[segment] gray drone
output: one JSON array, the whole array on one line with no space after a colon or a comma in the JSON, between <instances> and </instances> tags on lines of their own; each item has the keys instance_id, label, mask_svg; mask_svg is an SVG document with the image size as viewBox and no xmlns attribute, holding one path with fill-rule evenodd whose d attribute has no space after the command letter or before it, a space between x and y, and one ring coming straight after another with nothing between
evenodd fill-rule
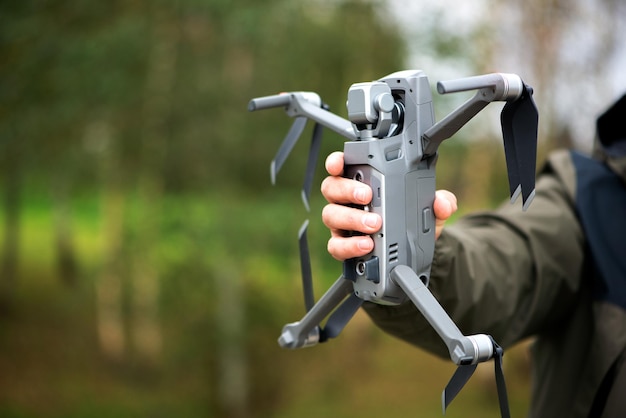
<instances>
[{"instance_id":1,"label":"gray drone","mask_svg":"<svg viewBox=\"0 0 626 418\"><path fill-rule=\"evenodd\" d=\"M501 120L512 203L521 193L524 211L534 198L537 139L538 113L532 97L532 90L515 74L496 73L441 82L436 85L440 94L476 90L476 94L440 121L435 122L430 86L426 75L420 70L407 70L391 74L377 81L353 84L349 89L347 102L348 120L331 113L316 93L294 92L252 99L247 107L250 111L281 107L295 120L271 165L272 182L301 134L308 119L315 121L302 195L306 208L321 139L321 127L325 126L347 139L344 145L345 176L368 184L373 189L373 199L364 209L382 215L382 229L372 236L375 244L373 251L365 256L343 262L343 274L315 304L312 289L312 278L306 232L308 221L299 232L300 256L307 314L299 321L285 325L278 340L281 347L294 349L313 345L337 336L365 301L395 306L409 299L420 311L446 344L452 361L459 367L442 393L443 412L469 379L479 363L494 359L501 415L509 417L508 403L502 368L502 350L491 336L483 334L465 336L459 329L428 289L428 285L435 244L435 219L433 209L435 194L435 168L440 143L453 135L492 101L505 101ZM328 317L324 327L320 325Z\"/></svg>"}]
</instances>

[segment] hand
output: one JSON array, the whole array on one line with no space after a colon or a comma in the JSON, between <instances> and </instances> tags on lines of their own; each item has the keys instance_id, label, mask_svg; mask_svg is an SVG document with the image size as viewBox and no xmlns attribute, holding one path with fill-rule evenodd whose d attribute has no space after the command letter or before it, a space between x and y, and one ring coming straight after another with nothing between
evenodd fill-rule
<instances>
[{"instance_id":1,"label":"hand","mask_svg":"<svg viewBox=\"0 0 626 418\"><path fill-rule=\"evenodd\" d=\"M328 252L336 259L342 261L346 259L362 256L372 251L374 247L374 243L370 235L378 231L382 225L382 218L378 214L346 206L348 204L366 205L372 200L372 189L367 185L355 180L342 177L344 162L342 152L333 152L326 160L326 169L330 176L322 181L321 190L323 195L329 203L322 210L322 219L325 225L330 229L331 237L328 242ZM435 193L434 212L436 219L436 226L435 237L439 237L446 220L457 210L457 200L454 194L445 190L440 190ZM366 234L362 236L347 236L345 231L354 231Z\"/></svg>"}]
</instances>

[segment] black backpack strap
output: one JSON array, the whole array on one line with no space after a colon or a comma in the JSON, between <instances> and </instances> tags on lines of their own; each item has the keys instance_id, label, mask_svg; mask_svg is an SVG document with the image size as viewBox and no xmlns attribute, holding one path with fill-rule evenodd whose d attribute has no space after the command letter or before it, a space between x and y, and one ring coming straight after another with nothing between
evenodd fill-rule
<instances>
[{"instance_id":1,"label":"black backpack strap","mask_svg":"<svg viewBox=\"0 0 626 418\"><path fill-rule=\"evenodd\" d=\"M573 151L572 158L577 174L576 206L587 240L588 245L597 274L597 278L594 282L594 296L598 299L604 300L617 305L626 310L626 186L620 177L603 163Z\"/></svg>"}]
</instances>

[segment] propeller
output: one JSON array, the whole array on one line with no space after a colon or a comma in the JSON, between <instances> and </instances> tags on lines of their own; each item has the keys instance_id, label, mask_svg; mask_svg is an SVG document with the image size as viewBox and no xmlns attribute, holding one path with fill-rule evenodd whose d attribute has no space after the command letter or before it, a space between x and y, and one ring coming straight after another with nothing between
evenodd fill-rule
<instances>
[{"instance_id":1,"label":"propeller","mask_svg":"<svg viewBox=\"0 0 626 418\"><path fill-rule=\"evenodd\" d=\"M310 211L309 198L314 177L322 140L323 126L317 122L314 126L311 141L303 185L301 193L303 203L307 211ZM327 109L327 105L323 108Z\"/></svg>"},{"instance_id":2,"label":"propeller","mask_svg":"<svg viewBox=\"0 0 626 418\"><path fill-rule=\"evenodd\" d=\"M477 367L477 364L472 364L468 365L460 365L454 373L446 387L442 393L442 399L443 413L445 414L446 409L452 401L458 394L473 374Z\"/></svg>"},{"instance_id":3,"label":"propeller","mask_svg":"<svg viewBox=\"0 0 626 418\"><path fill-rule=\"evenodd\" d=\"M353 134L353 130L349 122L330 113L328 105L322 102L317 94L308 92L286 93L252 99L248 105L248 110L252 111L276 107L285 107L286 113L295 119L271 163L270 170L272 184L276 184L276 177L302 134L309 118L316 121L313 130L301 194L302 200L306 210L310 210L309 199L322 140L323 126L327 126L349 139L356 139ZM338 300L342 302L330 315L323 329L318 325L319 337L319 343L338 336L345 326L364 302L352 292L349 296ZM298 236L305 309L310 313L315 306L315 300L313 290L312 273L307 235L308 220L301 226ZM288 338L293 337L290 332L299 332L297 324L289 324L293 326L282 337L284 346L289 346L292 342L286 342Z\"/></svg>"},{"instance_id":4,"label":"propeller","mask_svg":"<svg viewBox=\"0 0 626 418\"><path fill-rule=\"evenodd\" d=\"M321 331L320 342L324 342L331 338L334 338L338 336L365 301L354 294L356 293L351 293L342 303L330 316L327 321L324 328Z\"/></svg>"},{"instance_id":5,"label":"propeller","mask_svg":"<svg viewBox=\"0 0 626 418\"><path fill-rule=\"evenodd\" d=\"M532 96L533 92L531 87L524 83L521 96L516 100L507 102L501 113L501 122L507 167L508 171L511 202L515 201L521 193L523 204L523 210L527 209L534 197L535 191L535 181L538 123L538 111Z\"/></svg>"},{"instance_id":6,"label":"propeller","mask_svg":"<svg viewBox=\"0 0 626 418\"><path fill-rule=\"evenodd\" d=\"M477 364L461 364L457 369L442 393L442 403L443 413L445 414L447 408L452 401L461 390L473 374L477 367ZM495 374L500 410L502 418L510 418L510 413L507 393L502 364L503 350L490 335L489 337L493 345L493 352L492 357L494 361Z\"/></svg>"},{"instance_id":7,"label":"propeller","mask_svg":"<svg viewBox=\"0 0 626 418\"><path fill-rule=\"evenodd\" d=\"M301 271L303 286L305 308L307 312L313 307L315 303L313 290L312 277L312 271L310 261L310 256L307 235L307 231L309 222L307 219L301 227L298 235Z\"/></svg>"},{"instance_id":8,"label":"propeller","mask_svg":"<svg viewBox=\"0 0 626 418\"><path fill-rule=\"evenodd\" d=\"M307 122L307 116L298 116L295 119L271 163L270 168L270 172L272 184L275 184L278 173L300 137L304 130ZM307 211L310 211L309 199L322 140L323 126L319 123L315 123L313 130L307 163L305 171L305 176L301 194L303 203ZM322 103L323 110L328 110L328 106Z\"/></svg>"},{"instance_id":9,"label":"propeller","mask_svg":"<svg viewBox=\"0 0 626 418\"><path fill-rule=\"evenodd\" d=\"M358 297L352 292L329 317L324 327L320 329L320 337L319 342L324 342L331 338L334 338L338 336L363 303L363 300ZM310 261L310 256L307 236L308 220L304 222L299 231L299 249L303 288L305 305L307 312L312 308L315 302L314 298L312 280L312 271Z\"/></svg>"},{"instance_id":10,"label":"propeller","mask_svg":"<svg viewBox=\"0 0 626 418\"><path fill-rule=\"evenodd\" d=\"M524 83L518 75L503 73L495 73L485 75L437 82L438 93L444 94L478 89L476 95L464 103L444 118L427 129L422 136L425 155L433 155L442 141L450 137L489 103L493 101L507 101L501 113L501 122L509 181L511 201L514 202L521 193L523 201L523 210L527 210L534 197L538 123L538 111L532 96L533 92L532 88Z\"/></svg>"},{"instance_id":11,"label":"propeller","mask_svg":"<svg viewBox=\"0 0 626 418\"><path fill-rule=\"evenodd\" d=\"M276 177L299 138L303 131L306 125L307 119L305 116L296 117L287 134L278 150L276 155L272 161L270 167L270 171L272 184L276 184Z\"/></svg>"}]
</instances>

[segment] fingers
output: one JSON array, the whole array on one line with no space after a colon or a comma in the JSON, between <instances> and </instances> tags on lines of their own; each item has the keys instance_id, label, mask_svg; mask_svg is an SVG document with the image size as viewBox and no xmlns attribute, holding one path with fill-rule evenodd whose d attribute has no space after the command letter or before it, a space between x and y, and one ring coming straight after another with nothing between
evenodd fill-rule
<instances>
[{"instance_id":1,"label":"fingers","mask_svg":"<svg viewBox=\"0 0 626 418\"><path fill-rule=\"evenodd\" d=\"M367 185L358 181L341 177L333 177L329 176L323 180L321 187L321 191L326 200L330 203L347 204L353 204L366 205L372 200L372 189Z\"/></svg>"},{"instance_id":2,"label":"fingers","mask_svg":"<svg viewBox=\"0 0 626 418\"><path fill-rule=\"evenodd\" d=\"M326 169L328 173L332 176L338 176L342 175L343 171L344 163L343 152L336 151L330 154L327 158L325 164Z\"/></svg>"},{"instance_id":3,"label":"fingers","mask_svg":"<svg viewBox=\"0 0 626 418\"><path fill-rule=\"evenodd\" d=\"M340 177L343 172L343 152L334 152L326 158L326 169L330 175L323 180L321 185L322 194L326 200L330 203L366 205L372 200L372 188L361 182L354 180Z\"/></svg>"},{"instance_id":4,"label":"fingers","mask_svg":"<svg viewBox=\"0 0 626 418\"><path fill-rule=\"evenodd\" d=\"M331 231L331 237L328 243L328 252L336 259L342 261L350 258L359 257L367 254L374 249L374 243L372 239L369 235L376 233L382 226L382 217L378 214L338 204L330 203L323 208L322 215L322 219L324 223ZM346 231L354 231L358 233L362 233L367 235L346 236Z\"/></svg>"},{"instance_id":5,"label":"fingers","mask_svg":"<svg viewBox=\"0 0 626 418\"><path fill-rule=\"evenodd\" d=\"M350 258L359 257L367 254L374 249L374 243L372 239L369 235L374 233L380 229L382 225L382 219L378 214L366 212L362 210L336 204L329 204L323 209L322 216L323 223L331 230L331 237L328 243L328 252L336 259L342 261ZM346 236L346 231L355 231L368 235Z\"/></svg>"},{"instance_id":6,"label":"fingers","mask_svg":"<svg viewBox=\"0 0 626 418\"><path fill-rule=\"evenodd\" d=\"M436 193L433 208L436 219L435 238L439 237L442 231L446 221L458 208L456 196L452 193L446 190L438 190Z\"/></svg>"},{"instance_id":7,"label":"fingers","mask_svg":"<svg viewBox=\"0 0 626 418\"><path fill-rule=\"evenodd\" d=\"M354 231L366 234L372 234L378 231L382 225L382 219L380 215L375 213L336 204L328 204L323 208L322 215L322 219L325 225L332 231Z\"/></svg>"},{"instance_id":8,"label":"fingers","mask_svg":"<svg viewBox=\"0 0 626 418\"><path fill-rule=\"evenodd\" d=\"M368 236L363 236L343 237L332 234L332 235L328 242L328 252L336 259L340 261L356 257L360 257L366 255L374 249L374 241Z\"/></svg>"},{"instance_id":9,"label":"fingers","mask_svg":"<svg viewBox=\"0 0 626 418\"><path fill-rule=\"evenodd\" d=\"M322 182L321 189L323 195L329 203L323 210L322 215L323 222L331 230L331 237L328 243L328 251L335 258L339 260L363 256L372 251L374 246L372 238L368 236L378 231L382 225L382 219L379 215L344 205L352 204L365 205L372 200L372 189L367 185L352 179L343 178L344 156L342 152L334 152L327 157L325 165L326 169L330 175ZM442 231L446 220L457 210L457 200L454 194L446 190L437 190L433 207L436 220L435 237L438 238ZM366 235L346 236L346 231L355 231Z\"/></svg>"},{"instance_id":10,"label":"fingers","mask_svg":"<svg viewBox=\"0 0 626 418\"><path fill-rule=\"evenodd\" d=\"M356 231L367 234L371 234L377 232L382 225L382 219L378 214L342 205L340 204L355 202L357 199L347 199L348 193L337 192L337 196L336 203L331 203L325 206L322 212L322 219L325 225L331 230ZM440 228L444 225L445 221L458 209L456 196L451 192L444 190L439 190L436 193L433 207L436 219L436 226ZM371 190L369 190L370 196L371 199ZM367 203L363 201L359 203Z\"/></svg>"},{"instance_id":11,"label":"fingers","mask_svg":"<svg viewBox=\"0 0 626 418\"><path fill-rule=\"evenodd\" d=\"M364 205L369 203L372 198L372 192L369 186L361 182L351 179L340 177L343 172L343 167L344 161L342 152L334 152L327 157L326 162L326 168L330 176L324 179L321 186L322 194L329 203L350 204L355 204Z\"/></svg>"},{"instance_id":12,"label":"fingers","mask_svg":"<svg viewBox=\"0 0 626 418\"><path fill-rule=\"evenodd\" d=\"M451 192L446 190L437 190L435 194L435 199L433 207L436 218L440 220L446 220L458 209L457 204L457 199L455 195Z\"/></svg>"},{"instance_id":13,"label":"fingers","mask_svg":"<svg viewBox=\"0 0 626 418\"><path fill-rule=\"evenodd\" d=\"M363 256L372 251L374 247L374 243L371 237L366 236L374 233L382 227L382 219L380 215L351 207L343 206L348 204L365 205L372 200L372 191L369 186L355 180L341 177L343 173L344 161L342 152L334 152L327 157L325 166L330 176L322 181L321 190L323 195L329 203L323 210L322 215L323 222L331 230L331 237L328 243L328 252L336 259L342 261L346 259ZM353 231L367 235L346 236L346 231Z\"/></svg>"}]
</instances>

